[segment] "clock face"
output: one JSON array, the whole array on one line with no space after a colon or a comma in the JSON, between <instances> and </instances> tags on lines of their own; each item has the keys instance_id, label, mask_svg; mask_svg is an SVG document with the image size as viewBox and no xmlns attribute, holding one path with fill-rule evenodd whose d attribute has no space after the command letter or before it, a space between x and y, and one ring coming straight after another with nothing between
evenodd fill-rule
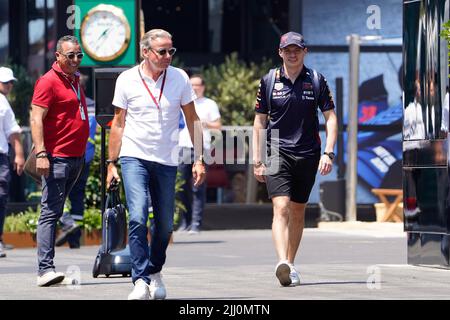
<instances>
[{"instance_id":1,"label":"clock face","mask_svg":"<svg viewBox=\"0 0 450 320\"><path fill-rule=\"evenodd\" d=\"M110 61L119 57L127 48L130 42L130 28L127 20L121 9L111 5L99 5L88 12L83 21L80 32L83 48L89 56L95 60L102 61Z\"/></svg>"}]
</instances>

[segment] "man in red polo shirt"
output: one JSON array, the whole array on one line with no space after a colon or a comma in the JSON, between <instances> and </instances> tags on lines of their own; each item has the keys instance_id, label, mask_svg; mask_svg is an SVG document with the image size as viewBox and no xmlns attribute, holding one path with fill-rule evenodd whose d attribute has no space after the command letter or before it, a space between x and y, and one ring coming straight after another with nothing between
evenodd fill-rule
<instances>
[{"instance_id":1,"label":"man in red polo shirt","mask_svg":"<svg viewBox=\"0 0 450 320\"><path fill-rule=\"evenodd\" d=\"M57 41L56 61L48 72L38 79L35 86L32 102L31 127L32 137L36 154L36 168L42 179L42 187L41 212L37 229L38 269L37 286L48 286L62 282L65 277L63 273L56 273L53 262L54 254L56 227L57 222L63 213L65 199L78 178L84 163L84 155L89 134L89 127L85 96L83 90L79 84L79 74L78 70L83 54L77 39L72 36L64 36Z\"/></svg>"}]
</instances>

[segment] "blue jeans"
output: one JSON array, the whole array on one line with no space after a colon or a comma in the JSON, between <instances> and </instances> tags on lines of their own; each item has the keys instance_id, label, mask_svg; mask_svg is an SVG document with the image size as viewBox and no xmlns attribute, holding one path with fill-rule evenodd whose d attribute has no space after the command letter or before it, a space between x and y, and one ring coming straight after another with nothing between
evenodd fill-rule
<instances>
[{"instance_id":1,"label":"blue jeans","mask_svg":"<svg viewBox=\"0 0 450 320\"><path fill-rule=\"evenodd\" d=\"M56 230L56 223L63 213L64 204L66 199L77 179L83 167L84 157L72 157L68 158L56 157L49 157L50 163L50 167L49 176L46 178L42 175L42 186L41 213L38 221L37 232L38 262L38 274L42 275L49 271L54 270L53 260L55 252L54 248L55 244Z\"/></svg>"},{"instance_id":2,"label":"blue jeans","mask_svg":"<svg viewBox=\"0 0 450 320\"><path fill-rule=\"evenodd\" d=\"M190 151L189 148L180 148L180 158L181 162L178 168L181 176L180 177L184 182L182 186L182 191L177 194L177 196L183 204L186 209L181 215L179 224L181 228L188 228L196 230L199 230L202 224L203 213L206 200L206 182L205 182L199 186L194 186L192 178L192 168L194 160L194 154L193 147Z\"/></svg>"},{"instance_id":3,"label":"blue jeans","mask_svg":"<svg viewBox=\"0 0 450 320\"><path fill-rule=\"evenodd\" d=\"M150 283L150 275L161 271L166 259L166 252L173 229L174 204L175 200L175 184L177 167L164 165L155 162L129 157L121 157L120 160L122 171L122 175L129 213L130 217L129 222L129 244L132 263L132 279L133 283L139 279L143 279L146 283ZM148 228L147 230L149 195L151 196L154 218L151 225L151 242L150 249L147 238Z\"/></svg>"},{"instance_id":4,"label":"blue jeans","mask_svg":"<svg viewBox=\"0 0 450 320\"><path fill-rule=\"evenodd\" d=\"M9 186L10 180L11 178L9 162L9 157L5 154L0 154L0 241L2 241L3 230L4 222L6 214L6 206L8 198Z\"/></svg>"}]
</instances>

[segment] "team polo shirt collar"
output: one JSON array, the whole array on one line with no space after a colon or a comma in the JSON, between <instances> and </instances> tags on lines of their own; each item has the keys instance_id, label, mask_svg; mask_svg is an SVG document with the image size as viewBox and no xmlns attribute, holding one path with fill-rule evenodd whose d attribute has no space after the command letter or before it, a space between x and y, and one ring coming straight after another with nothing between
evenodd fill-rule
<instances>
[{"instance_id":1,"label":"team polo shirt collar","mask_svg":"<svg viewBox=\"0 0 450 320\"><path fill-rule=\"evenodd\" d=\"M71 81L70 76L63 72L63 71L57 62L58 61L55 61L52 66L52 68L55 72L71 82L72 82L72 79ZM80 72L78 71L76 71L75 75L74 73L75 79L78 79L80 75Z\"/></svg>"},{"instance_id":2,"label":"team polo shirt collar","mask_svg":"<svg viewBox=\"0 0 450 320\"><path fill-rule=\"evenodd\" d=\"M304 64L301 73L300 71L299 77L303 79L305 79L308 74L309 74L308 69ZM289 78L285 75L284 66L281 66L279 75L279 79L284 78L287 80L289 80Z\"/></svg>"},{"instance_id":3,"label":"team polo shirt collar","mask_svg":"<svg viewBox=\"0 0 450 320\"><path fill-rule=\"evenodd\" d=\"M144 62L141 62L138 67L142 76L144 80L152 84L155 84L163 78L165 72L166 74L167 70L166 68L162 73L161 73L156 81L152 78L146 75L143 71L143 66Z\"/></svg>"}]
</instances>

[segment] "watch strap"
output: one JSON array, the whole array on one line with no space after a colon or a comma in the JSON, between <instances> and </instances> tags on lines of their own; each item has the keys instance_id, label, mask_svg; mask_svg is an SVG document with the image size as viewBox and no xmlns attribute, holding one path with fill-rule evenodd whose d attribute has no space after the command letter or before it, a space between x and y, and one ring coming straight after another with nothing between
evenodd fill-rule
<instances>
[{"instance_id":1,"label":"watch strap","mask_svg":"<svg viewBox=\"0 0 450 320\"><path fill-rule=\"evenodd\" d=\"M334 160L335 156L334 152L324 152L323 154L328 156L331 160Z\"/></svg>"},{"instance_id":2,"label":"watch strap","mask_svg":"<svg viewBox=\"0 0 450 320\"><path fill-rule=\"evenodd\" d=\"M118 159L107 159L106 162L108 165L112 163L113 165L114 163L114 165L118 163Z\"/></svg>"}]
</instances>

